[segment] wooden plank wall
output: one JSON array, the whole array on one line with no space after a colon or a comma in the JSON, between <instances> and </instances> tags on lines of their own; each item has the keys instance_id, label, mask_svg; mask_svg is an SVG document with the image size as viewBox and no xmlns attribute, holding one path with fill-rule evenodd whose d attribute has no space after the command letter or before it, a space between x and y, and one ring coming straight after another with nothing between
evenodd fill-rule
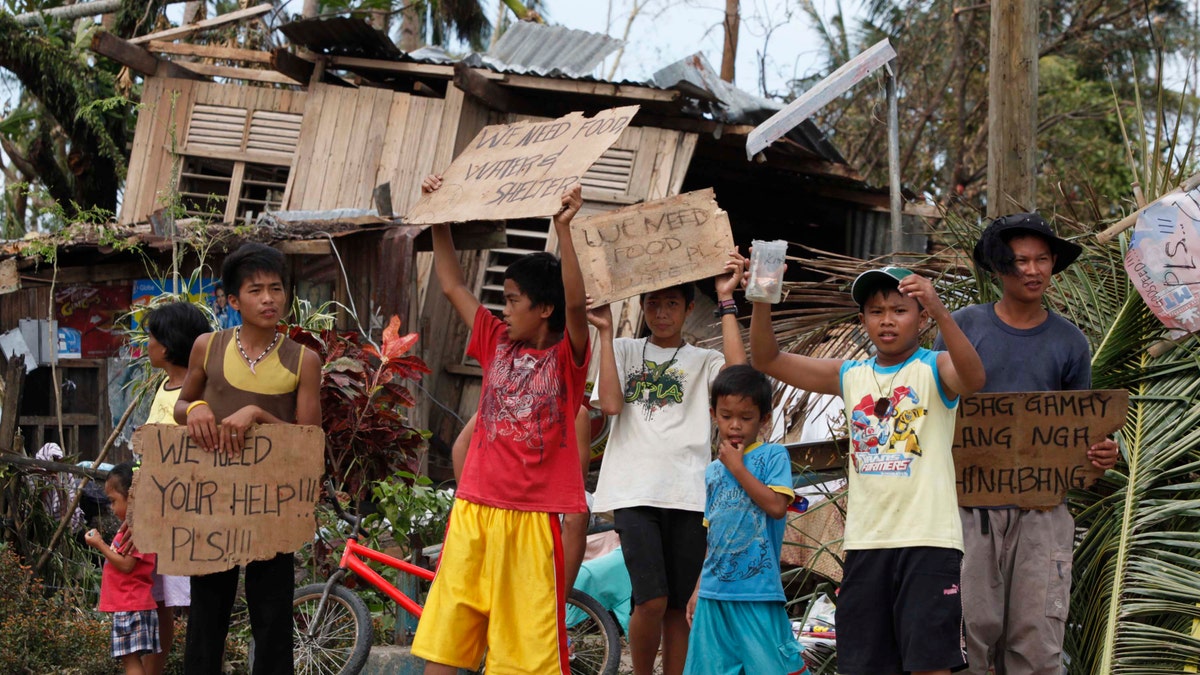
<instances>
[{"instance_id":1,"label":"wooden plank wall","mask_svg":"<svg viewBox=\"0 0 1200 675\"><path fill-rule=\"evenodd\" d=\"M136 126L125 191L119 216L119 223L129 224L146 220L149 214L167 203L163 196L169 189L177 172L171 150L184 139L187 116L193 102L195 81L170 78L151 77L146 79Z\"/></svg>"},{"instance_id":2,"label":"wooden plank wall","mask_svg":"<svg viewBox=\"0 0 1200 675\"><path fill-rule=\"evenodd\" d=\"M128 176L119 219L122 224L144 222L150 214L170 201L169 193L179 173L173 150L182 150L191 110L196 104L232 107L246 109L248 122L255 110L291 113L303 113L309 93L293 89L238 85L156 77L146 79L131 152ZM231 160L243 153L228 152Z\"/></svg>"},{"instance_id":3,"label":"wooden plank wall","mask_svg":"<svg viewBox=\"0 0 1200 675\"><path fill-rule=\"evenodd\" d=\"M37 286L29 288L24 288L11 293L0 295L0 333L8 331L18 327L20 319L49 319L51 311L50 307L51 295L49 286Z\"/></svg>"},{"instance_id":4,"label":"wooden plank wall","mask_svg":"<svg viewBox=\"0 0 1200 675\"><path fill-rule=\"evenodd\" d=\"M379 183L390 182L395 214L403 214L419 194L420 179L432 170L436 159L454 147L452 137L458 123L455 99L461 104L461 92L451 86L446 99L429 98L377 88L349 89L318 84L312 88L305 111L300 144L293 165L283 208L295 210L323 210L339 208L372 208L371 193Z\"/></svg>"}]
</instances>

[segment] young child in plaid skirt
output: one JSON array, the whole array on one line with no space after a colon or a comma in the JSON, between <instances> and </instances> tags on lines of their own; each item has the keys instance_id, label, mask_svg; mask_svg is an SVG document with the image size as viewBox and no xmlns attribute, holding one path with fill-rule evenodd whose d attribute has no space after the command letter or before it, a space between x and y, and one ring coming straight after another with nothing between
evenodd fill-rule
<instances>
[{"instance_id":1,"label":"young child in plaid skirt","mask_svg":"<svg viewBox=\"0 0 1200 675\"><path fill-rule=\"evenodd\" d=\"M151 595L156 559L154 554L131 551L127 556L118 552L120 534L110 547L93 528L86 533L85 542L102 553L106 559L103 568L99 611L113 613L112 641L112 656L122 661L126 675L142 675L146 672L142 661L143 655L160 652L159 627L155 601ZM113 513L120 521L125 519L132 484L134 465L130 462L123 462L112 469L105 483L105 493L110 500Z\"/></svg>"}]
</instances>

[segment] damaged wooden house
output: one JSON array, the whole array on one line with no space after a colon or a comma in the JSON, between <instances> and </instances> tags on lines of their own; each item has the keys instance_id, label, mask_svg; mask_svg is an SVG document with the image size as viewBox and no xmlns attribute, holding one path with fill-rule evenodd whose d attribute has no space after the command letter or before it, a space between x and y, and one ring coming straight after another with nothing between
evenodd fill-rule
<instances>
[{"instance_id":1,"label":"damaged wooden house","mask_svg":"<svg viewBox=\"0 0 1200 675\"><path fill-rule=\"evenodd\" d=\"M647 82L613 82L593 77L597 64L619 44L607 36L527 22L513 25L488 52L457 59L435 48L402 54L387 36L360 19L329 17L291 22L278 29L290 46L269 52L179 43L180 29L127 41L101 33L92 44L96 53L119 61L145 78L119 225L168 252L169 232L160 221L165 206L176 205L190 217L251 228L287 253L296 293L315 301L337 300L354 309L363 327L377 326L393 314L401 315L406 330L420 332L419 354L431 366L412 425L432 430L437 443L450 443L477 405L480 370L465 358L466 332L436 287L421 228L406 225L402 216L416 201L422 176L445 168L484 125L638 104L640 111L624 134L583 177L586 214L711 186L730 219L736 243L744 247L753 239L784 239L833 252L866 257L883 253L888 240L888 192L868 185L812 122L806 122L766 150L760 162L746 161L745 136L780 107L725 84L698 53L663 69ZM455 229L464 264L485 304L499 311L504 266L525 252L558 248L547 219ZM60 285L125 286L146 275L131 255L83 242L60 255ZM49 277L15 252L21 287L0 297L0 333L16 327L18 318L45 315ZM692 340L712 335L710 282L687 329ZM636 301L618 308L619 334L633 334L641 324ZM42 393L27 392L18 425L31 431L38 416L23 414ZM932 215L920 204L905 207L909 219ZM79 438L81 450L112 426L98 423L94 437ZM916 225L909 248L924 248ZM77 366L74 360L62 359L60 373ZM349 329L354 320L342 315L341 326Z\"/></svg>"}]
</instances>

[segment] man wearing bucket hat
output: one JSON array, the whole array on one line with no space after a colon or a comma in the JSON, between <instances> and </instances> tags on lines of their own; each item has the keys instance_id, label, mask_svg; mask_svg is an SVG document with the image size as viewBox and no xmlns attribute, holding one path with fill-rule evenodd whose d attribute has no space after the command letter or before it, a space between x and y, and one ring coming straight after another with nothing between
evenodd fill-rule
<instances>
[{"instance_id":1,"label":"man wearing bucket hat","mask_svg":"<svg viewBox=\"0 0 1200 675\"><path fill-rule=\"evenodd\" d=\"M1006 508L960 508L965 550L962 573L963 609L970 674L985 675L993 668L998 675L1057 675L1062 672L1062 646L1069 603L1074 523L1065 503L1047 511ZM1083 252L1081 246L1058 237L1044 218L1035 213L1019 213L997 218L984 230L972 253L978 268L997 275L1003 289L1000 301L966 307L952 315L982 358L988 376L982 392L1019 392L1091 389L1090 347L1081 331L1069 321L1046 308L1042 300L1053 275L1067 268ZM1091 447L1088 456L1096 467L1107 469L1116 465L1117 447L1111 439Z\"/></svg>"}]
</instances>

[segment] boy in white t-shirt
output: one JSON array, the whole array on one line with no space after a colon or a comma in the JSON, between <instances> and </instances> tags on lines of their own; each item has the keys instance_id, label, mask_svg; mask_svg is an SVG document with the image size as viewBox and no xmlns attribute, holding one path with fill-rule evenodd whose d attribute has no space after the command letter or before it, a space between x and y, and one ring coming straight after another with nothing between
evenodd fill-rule
<instances>
[{"instance_id":1,"label":"boy in white t-shirt","mask_svg":"<svg viewBox=\"0 0 1200 675\"><path fill-rule=\"evenodd\" d=\"M634 675L650 674L661 642L664 675L680 675L686 660L689 630L685 610L700 572L706 550L706 534L702 521L705 499L704 472L712 456L712 429L709 408L710 385L725 364L746 363L733 295L746 261L736 250L716 283L724 353L687 344L682 337L683 326L694 305L694 287L689 284L654 291L641 296L642 314L651 335L645 338L614 338L611 309L607 306L589 311L589 320L599 330L600 362L594 399L605 414L614 415L595 495L594 512L612 511L633 588L634 609L629 624L629 639Z\"/></svg>"}]
</instances>

